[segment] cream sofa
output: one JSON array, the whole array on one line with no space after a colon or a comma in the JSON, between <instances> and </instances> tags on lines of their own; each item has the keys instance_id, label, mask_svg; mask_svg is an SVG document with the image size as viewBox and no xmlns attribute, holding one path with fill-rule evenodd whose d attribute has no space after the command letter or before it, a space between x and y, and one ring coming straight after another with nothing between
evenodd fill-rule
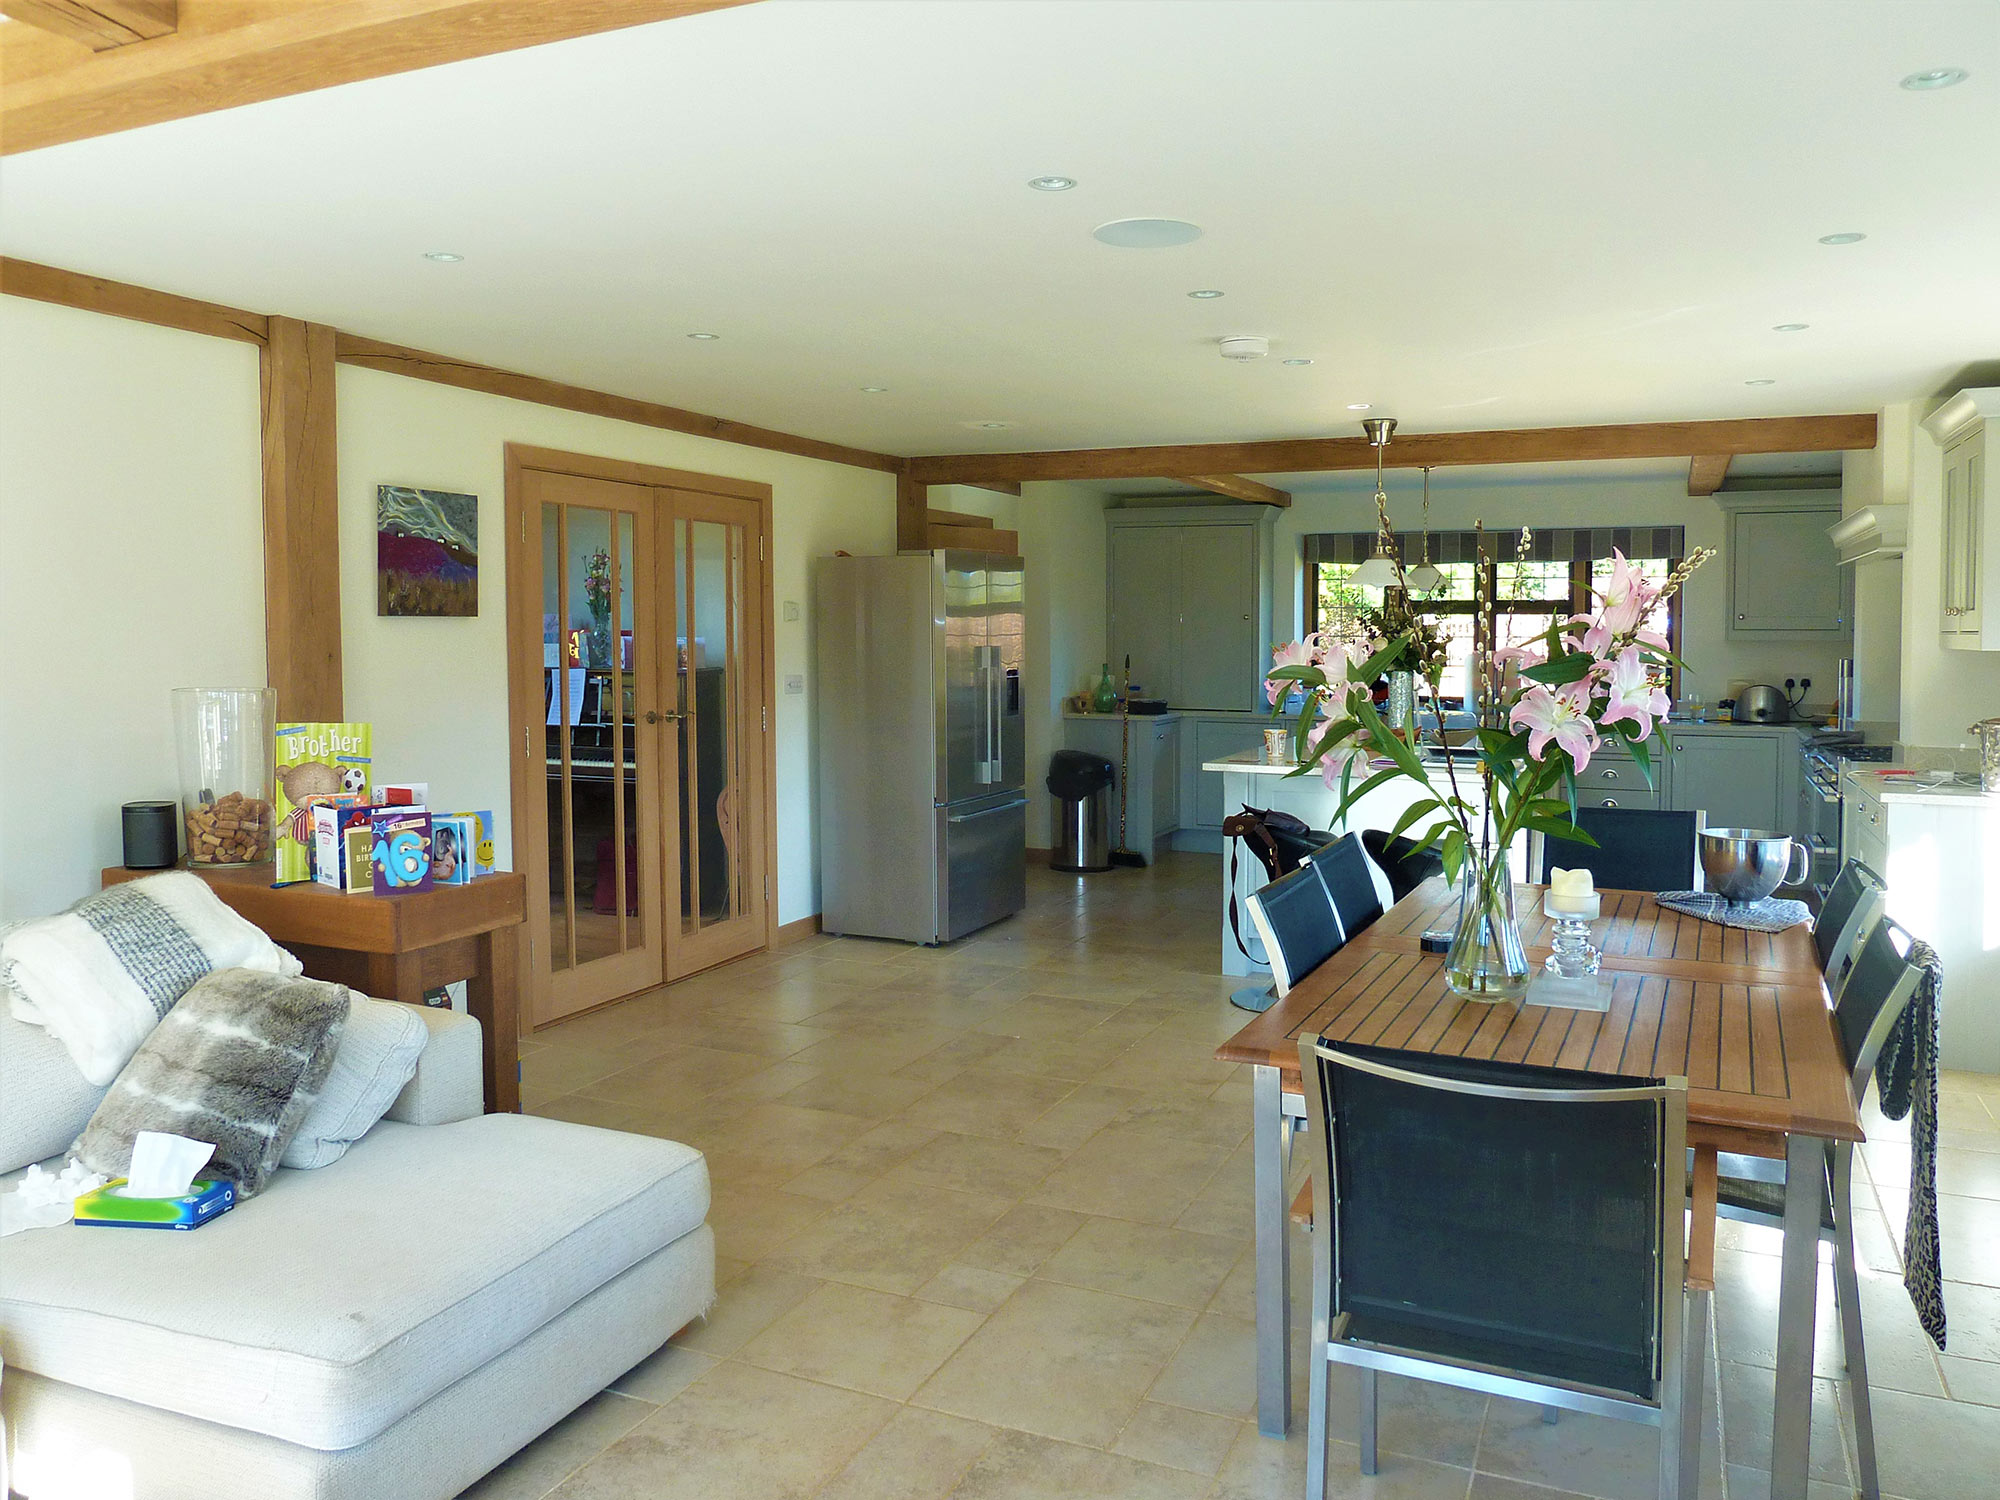
<instances>
[{"instance_id":1,"label":"cream sofa","mask_svg":"<svg viewBox=\"0 0 2000 1500\"><path fill-rule=\"evenodd\" d=\"M431 1035L415 1075L388 1115L339 1161L314 1171L280 1170L262 1194L194 1233L56 1227L0 1238L0 1394L13 1487L29 1500L69 1500L70 1490L137 1500L285 1500L444 1500L460 1491L657 1348L713 1302L714 1256L704 1158L676 1142L531 1117L481 1114L480 1029L469 1017L425 1010ZM92 1091L57 1043L0 1013L0 1163L20 1164L23 1146L41 1155Z\"/></svg>"}]
</instances>

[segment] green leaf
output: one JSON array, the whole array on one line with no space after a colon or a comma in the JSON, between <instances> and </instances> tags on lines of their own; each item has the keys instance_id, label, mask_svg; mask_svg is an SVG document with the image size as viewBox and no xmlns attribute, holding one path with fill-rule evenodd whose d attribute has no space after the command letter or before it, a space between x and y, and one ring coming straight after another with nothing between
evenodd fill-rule
<instances>
[{"instance_id":1,"label":"green leaf","mask_svg":"<svg viewBox=\"0 0 2000 1500\"><path fill-rule=\"evenodd\" d=\"M1390 831L1389 837L1393 839L1400 836L1414 823L1429 812L1442 808L1445 804L1434 797L1414 802L1405 809Z\"/></svg>"},{"instance_id":2,"label":"green leaf","mask_svg":"<svg viewBox=\"0 0 2000 1500\"><path fill-rule=\"evenodd\" d=\"M1546 836L1597 847L1597 841L1585 831L1570 822L1555 818L1531 817L1525 820L1525 826L1531 830L1541 832Z\"/></svg>"},{"instance_id":3,"label":"green leaf","mask_svg":"<svg viewBox=\"0 0 2000 1500\"><path fill-rule=\"evenodd\" d=\"M1298 682L1312 687L1324 687L1328 685L1328 680L1323 669L1317 666L1300 664L1274 668L1266 673L1265 677L1270 680Z\"/></svg>"},{"instance_id":4,"label":"green leaf","mask_svg":"<svg viewBox=\"0 0 2000 1500\"><path fill-rule=\"evenodd\" d=\"M1648 746L1643 740L1631 739L1628 743L1628 751L1641 770L1650 789L1656 785L1653 774L1651 754ZM1621 722L1620 728L1627 727Z\"/></svg>"},{"instance_id":5,"label":"green leaf","mask_svg":"<svg viewBox=\"0 0 2000 1500\"><path fill-rule=\"evenodd\" d=\"M1355 712L1367 730L1371 742L1378 750L1392 758L1401 772L1428 788L1428 776L1415 750L1405 741L1390 730L1370 701L1364 697L1354 699Z\"/></svg>"},{"instance_id":6,"label":"green leaf","mask_svg":"<svg viewBox=\"0 0 2000 1500\"><path fill-rule=\"evenodd\" d=\"M1587 652L1573 652L1554 658L1539 666L1523 669L1520 675L1534 682L1552 686L1559 686L1578 681L1588 674L1596 659Z\"/></svg>"},{"instance_id":7,"label":"green leaf","mask_svg":"<svg viewBox=\"0 0 2000 1500\"><path fill-rule=\"evenodd\" d=\"M1342 799L1332 821L1336 827L1342 824L1353 805L1370 793L1400 776L1401 772L1397 768L1389 767L1370 775L1359 787L1348 790L1344 784ZM1343 768L1344 774L1352 770L1353 761Z\"/></svg>"},{"instance_id":8,"label":"green leaf","mask_svg":"<svg viewBox=\"0 0 2000 1500\"><path fill-rule=\"evenodd\" d=\"M1453 827L1447 834L1440 848L1440 854L1443 861L1447 878L1456 885L1467 855L1467 842L1463 832Z\"/></svg>"}]
</instances>

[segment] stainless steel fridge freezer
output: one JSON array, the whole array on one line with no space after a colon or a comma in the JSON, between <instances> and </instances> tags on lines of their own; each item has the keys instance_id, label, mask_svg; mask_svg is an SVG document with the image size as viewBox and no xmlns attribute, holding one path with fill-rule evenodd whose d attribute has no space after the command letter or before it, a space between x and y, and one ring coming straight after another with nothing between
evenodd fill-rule
<instances>
[{"instance_id":1,"label":"stainless steel fridge freezer","mask_svg":"<svg viewBox=\"0 0 2000 1500\"><path fill-rule=\"evenodd\" d=\"M944 550L887 556L820 558L815 576L817 764L816 782L822 930L934 944L955 939L1021 909L1025 902L1026 807L1022 686L1024 616L1022 559L969 551Z\"/></svg>"}]
</instances>

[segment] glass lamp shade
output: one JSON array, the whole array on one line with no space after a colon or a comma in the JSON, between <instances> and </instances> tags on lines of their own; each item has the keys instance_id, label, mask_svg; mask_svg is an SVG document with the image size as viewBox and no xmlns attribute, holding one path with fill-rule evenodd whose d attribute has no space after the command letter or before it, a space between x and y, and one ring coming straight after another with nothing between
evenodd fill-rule
<instances>
[{"instance_id":1,"label":"glass lamp shade","mask_svg":"<svg viewBox=\"0 0 2000 1500\"><path fill-rule=\"evenodd\" d=\"M1394 563L1386 553L1379 550L1375 555L1355 569L1346 581L1353 586L1367 588L1391 588L1397 586L1397 577Z\"/></svg>"},{"instance_id":2,"label":"glass lamp shade","mask_svg":"<svg viewBox=\"0 0 2000 1500\"><path fill-rule=\"evenodd\" d=\"M1428 593L1440 586L1444 580L1443 574L1437 567L1427 562L1407 571L1406 578L1410 591L1418 593Z\"/></svg>"}]
</instances>

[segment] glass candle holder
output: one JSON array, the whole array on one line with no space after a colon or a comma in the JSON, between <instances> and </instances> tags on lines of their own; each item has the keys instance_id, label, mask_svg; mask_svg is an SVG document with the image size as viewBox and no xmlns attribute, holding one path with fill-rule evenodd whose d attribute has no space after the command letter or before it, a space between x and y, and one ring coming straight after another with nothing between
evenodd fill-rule
<instances>
[{"instance_id":1,"label":"glass candle holder","mask_svg":"<svg viewBox=\"0 0 2000 1500\"><path fill-rule=\"evenodd\" d=\"M186 688L173 690L173 711L188 864L208 867L256 864L271 858L274 833L275 692L267 688Z\"/></svg>"},{"instance_id":2,"label":"glass candle holder","mask_svg":"<svg viewBox=\"0 0 2000 1500\"><path fill-rule=\"evenodd\" d=\"M1601 954L1589 941L1590 924L1600 916L1600 899L1593 893L1587 902L1558 907L1545 895L1544 911L1553 924L1552 952L1544 964L1545 971L1557 977L1573 979L1586 978L1598 974Z\"/></svg>"}]
</instances>

